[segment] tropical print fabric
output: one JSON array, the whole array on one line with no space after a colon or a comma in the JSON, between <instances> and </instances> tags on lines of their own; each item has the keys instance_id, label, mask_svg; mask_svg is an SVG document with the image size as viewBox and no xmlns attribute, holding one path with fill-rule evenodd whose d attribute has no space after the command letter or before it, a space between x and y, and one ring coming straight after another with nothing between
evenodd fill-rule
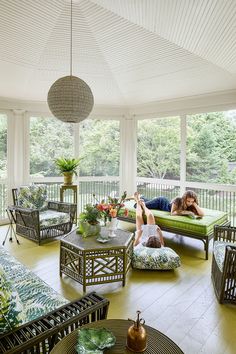
<instances>
[{"instance_id":1,"label":"tropical print fabric","mask_svg":"<svg viewBox=\"0 0 236 354\"><path fill-rule=\"evenodd\" d=\"M31 185L29 186L21 187L18 196L18 205L24 208L37 209L42 210L46 209L47 205L46 198L47 200L47 190L45 185Z\"/></svg>"},{"instance_id":2,"label":"tropical print fabric","mask_svg":"<svg viewBox=\"0 0 236 354\"><path fill-rule=\"evenodd\" d=\"M236 246L236 243L220 241L215 241L214 244L213 250L216 262L221 272L223 272L224 261L225 257L226 247L227 245L232 246Z\"/></svg>"},{"instance_id":3,"label":"tropical print fabric","mask_svg":"<svg viewBox=\"0 0 236 354\"><path fill-rule=\"evenodd\" d=\"M4 270L7 279L11 279L11 283L14 284L14 289L18 292L19 300L23 305L24 311L24 318L22 318L22 324L31 321L52 311L58 308L63 305L67 304L69 301L62 297L43 281L37 276L20 263L6 251L0 246L0 264ZM12 320L14 323L14 313L18 313L17 312L18 307L18 300L16 297L15 301L16 311L10 315L10 321Z\"/></svg>"},{"instance_id":4,"label":"tropical print fabric","mask_svg":"<svg viewBox=\"0 0 236 354\"><path fill-rule=\"evenodd\" d=\"M168 247L154 248L146 247L140 244L134 248L132 259L132 264L133 268L144 269L166 270L175 269L181 265L180 258L175 251Z\"/></svg>"},{"instance_id":5,"label":"tropical print fabric","mask_svg":"<svg viewBox=\"0 0 236 354\"><path fill-rule=\"evenodd\" d=\"M2 267L0 265L0 334L7 332L22 324L25 320L25 314L23 305L19 297L18 293L14 287L12 282L7 278L5 273Z\"/></svg>"},{"instance_id":6,"label":"tropical print fabric","mask_svg":"<svg viewBox=\"0 0 236 354\"><path fill-rule=\"evenodd\" d=\"M59 212L52 210L45 210L47 211L40 212L39 216L40 222L40 227L47 227L51 226L65 223L70 222L70 215L67 213Z\"/></svg>"}]
</instances>

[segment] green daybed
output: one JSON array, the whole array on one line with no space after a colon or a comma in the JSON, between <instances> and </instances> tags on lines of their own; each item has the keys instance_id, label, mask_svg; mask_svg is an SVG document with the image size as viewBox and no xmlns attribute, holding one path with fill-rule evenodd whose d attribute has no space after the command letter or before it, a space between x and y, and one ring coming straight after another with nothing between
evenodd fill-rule
<instances>
[{"instance_id":1,"label":"green daybed","mask_svg":"<svg viewBox=\"0 0 236 354\"><path fill-rule=\"evenodd\" d=\"M215 210L207 209L203 209L205 213L204 217L200 219L192 219L186 216L172 216L169 212L157 210L152 210L156 220L156 222L161 229L165 231L201 240L204 244L204 247L206 255L205 258L208 259L208 254L209 242L213 237L213 233L214 225L229 225L228 216L226 212ZM119 220L135 223L136 210L133 206L134 204L133 200L125 203L125 206L120 210L119 215ZM124 216L125 208L129 210L128 218Z\"/></svg>"}]
</instances>

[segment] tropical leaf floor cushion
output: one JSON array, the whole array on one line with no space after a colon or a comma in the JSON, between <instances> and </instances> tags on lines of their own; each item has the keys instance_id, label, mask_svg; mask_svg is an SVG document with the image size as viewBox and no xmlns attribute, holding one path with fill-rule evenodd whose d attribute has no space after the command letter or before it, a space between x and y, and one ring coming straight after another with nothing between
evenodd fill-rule
<instances>
[{"instance_id":1,"label":"tropical leaf floor cushion","mask_svg":"<svg viewBox=\"0 0 236 354\"><path fill-rule=\"evenodd\" d=\"M181 265L180 258L175 251L168 247L154 248L146 247L141 244L137 245L139 246L134 247L132 258L132 267L137 269L162 270L169 270L177 268Z\"/></svg>"},{"instance_id":2,"label":"tropical leaf floor cushion","mask_svg":"<svg viewBox=\"0 0 236 354\"><path fill-rule=\"evenodd\" d=\"M33 320L48 313L53 310L70 302L61 296L37 276L14 258L4 249L0 246L0 266L1 290L0 294L1 308L2 309L0 317L0 333L2 333L9 330L9 327L13 328Z\"/></svg>"}]
</instances>

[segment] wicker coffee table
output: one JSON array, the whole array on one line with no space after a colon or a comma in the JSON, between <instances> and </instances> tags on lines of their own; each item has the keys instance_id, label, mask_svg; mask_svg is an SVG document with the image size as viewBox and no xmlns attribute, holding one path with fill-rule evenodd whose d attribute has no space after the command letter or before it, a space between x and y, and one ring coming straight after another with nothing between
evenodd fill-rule
<instances>
[{"instance_id":1,"label":"wicker coffee table","mask_svg":"<svg viewBox=\"0 0 236 354\"><path fill-rule=\"evenodd\" d=\"M86 286L122 281L123 286L125 286L126 276L131 264L131 258L133 247L134 237L132 233L118 229L116 232L117 237L109 239L108 243L101 243L96 240L96 237L91 237L83 238L77 234L75 230L71 232L60 240L60 275L64 274L72 278L83 285L83 291L86 292ZM103 227L101 231L102 234L108 233L108 228Z\"/></svg>"},{"instance_id":2,"label":"wicker coffee table","mask_svg":"<svg viewBox=\"0 0 236 354\"><path fill-rule=\"evenodd\" d=\"M127 320L115 319L110 320L105 320L94 322L83 327L90 328L88 327L99 328L103 327L112 331L116 338L116 344L112 348L104 350L104 354L128 354L134 353L127 349L126 346L127 331L132 322ZM168 337L164 335L164 334L153 328L145 325L145 328L147 332L147 349L142 353L147 354L183 354L183 351ZM78 340L78 330L76 330L71 333L62 339L53 349L49 354L77 354L76 347Z\"/></svg>"}]
</instances>

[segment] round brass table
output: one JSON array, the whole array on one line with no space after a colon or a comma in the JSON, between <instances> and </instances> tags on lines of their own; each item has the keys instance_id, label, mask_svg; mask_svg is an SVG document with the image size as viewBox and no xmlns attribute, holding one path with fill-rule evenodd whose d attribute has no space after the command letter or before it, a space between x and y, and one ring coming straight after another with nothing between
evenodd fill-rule
<instances>
[{"instance_id":1,"label":"round brass table","mask_svg":"<svg viewBox=\"0 0 236 354\"><path fill-rule=\"evenodd\" d=\"M103 320L91 323L82 327L90 328L88 327L99 328L103 327L112 331L116 338L116 344L111 348L104 350L104 354L135 354L126 348L126 339L127 331L132 322L127 320L117 319L112 319L110 320ZM162 333L155 329L151 327L144 325L147 332L147 349L142 353L147 354L183 354L183 351L169 338ZM76 330L71 333L62 339L53 349L49 354L77 354L76 347L78 339L78 330Z\"/></svg>"}]
</instances>

